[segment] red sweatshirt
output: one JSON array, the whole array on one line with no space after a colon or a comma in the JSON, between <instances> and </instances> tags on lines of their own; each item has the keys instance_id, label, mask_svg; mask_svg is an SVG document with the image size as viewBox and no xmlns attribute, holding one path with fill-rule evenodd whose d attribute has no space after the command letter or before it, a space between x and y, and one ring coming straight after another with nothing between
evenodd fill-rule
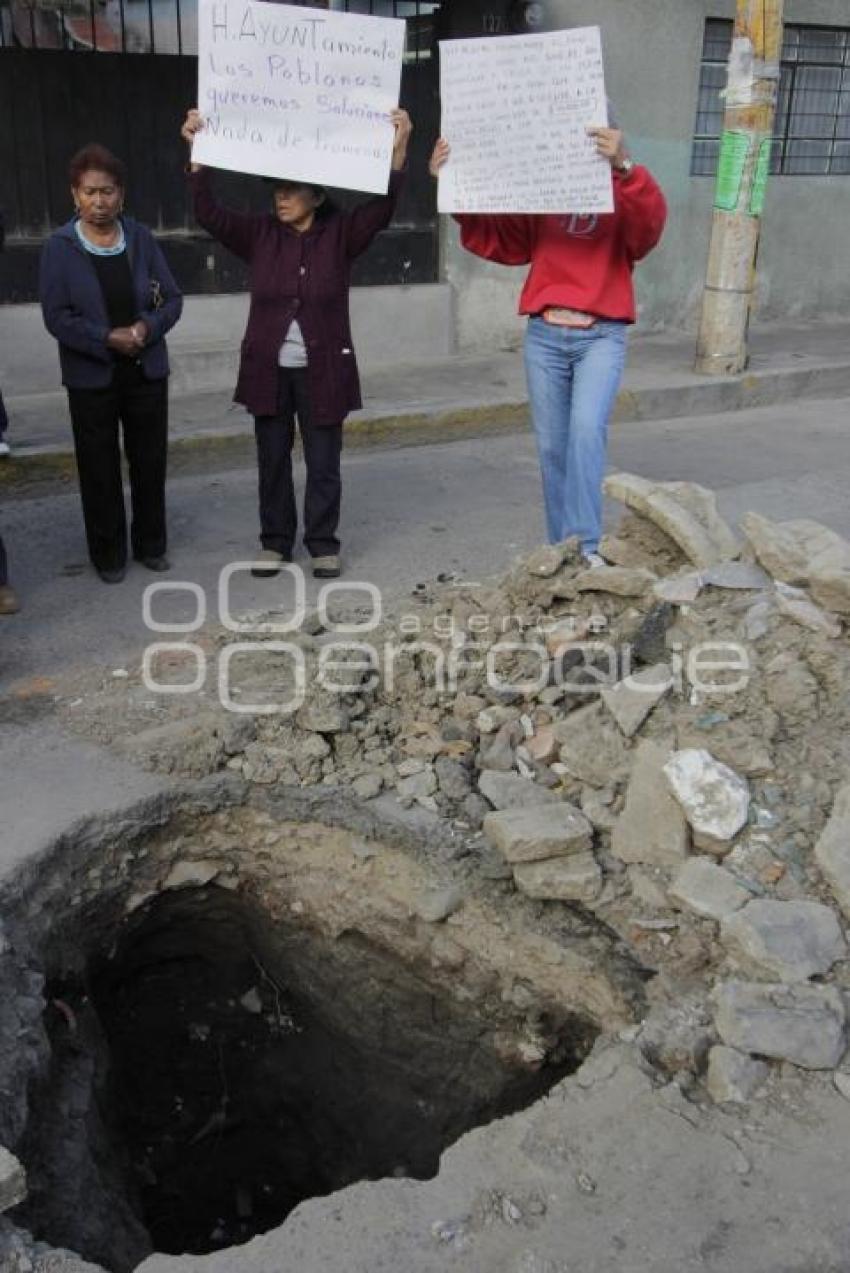
<instances>
[{"instance_id":1,"label":"red sweatshirt","mask_svg":"<svg viewBox=\"0 0 850 1273\"><path fill-rule=\"evenodd\" d=\"M535 314L550 306L571 308L609 319L635 321L635 307L632 273L634 263L646 255L660 239L666 219L666 202L658 185L646 167L637 166L625 177L614 171L614 213L599 215L506 215L456 214L463 247L482 258L506 265L532 264L520 298L519 313Z\"/></svg>"}]
</instances>

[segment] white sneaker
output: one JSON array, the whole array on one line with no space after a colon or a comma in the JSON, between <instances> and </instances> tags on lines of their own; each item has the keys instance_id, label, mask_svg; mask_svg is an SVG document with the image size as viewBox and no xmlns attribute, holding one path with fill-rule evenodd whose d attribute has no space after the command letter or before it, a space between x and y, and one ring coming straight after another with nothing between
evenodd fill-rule
<instances>
[{"instance_id":1,"label":"white sneaker","mask_svg":"<svg viewBox=\"0 0 850 1273\"><path fill-rule=\"evenodd\" d=\"M11 446L0 438L0 457L6 458L11 455Z\"/></svg>"},{"instance_id":2,"label":"white sneaker","mask_svg":"<svg viewBox=\"0 0 850 1273\"><path fill-rule=\"evenodd\" d=\"M602 556L596 552L584 553L582 559L584 565L588 568L593 569L607 566L608 564Z\"/></svg>"}]
</instances>

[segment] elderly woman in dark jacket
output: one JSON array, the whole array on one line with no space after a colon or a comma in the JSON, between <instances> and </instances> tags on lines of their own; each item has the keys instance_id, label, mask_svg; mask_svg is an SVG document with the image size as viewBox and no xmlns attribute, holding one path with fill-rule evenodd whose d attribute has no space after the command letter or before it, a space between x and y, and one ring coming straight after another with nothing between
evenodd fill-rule
<instances>
[{"instance_id":1,"label":"elderly woman in dark jacket","mask_svg":"<svg viewBox=\"0 0 850 1273\"><path fill-rule=\"evenodd\" d=\"M77 214L50 237L42 253L40 291L45 326L58 341L63 384L67 387L88 547L91 559L103 582L117 583L125 576L127 537L119 441L120 423L128 463L132 504L131 544L133 556L153 572L166 570L165 480L167 447L167 381L169 367L164 335L179 319L183 300L150 230L123 214L125 175L124 165L102 146L91 144L76 154L70 165L71 191Z\"/></svg>"},{"instance_id":2,"label":"elderly woman in dark jacket","mask_svg":"<svg viewBox=\"0 0 850 1273\"><path fill-rule=\"evenodd\" d=\"M406 111L391 112L395 135L388 195L368 200L345 214L329 206L321 187L290 181L274 181L274 213L253 215L222 208L216 201L207 172L197 164L190 165L195 214L200 225L250 266L250 311L234 398L255 416L262 553L253 573L272 577L292 556L298 523L290 462L297 417L307 470L304 510L304 542L311 556L314 577L329 578L340 574L338 527L341 493L340 463L343 419L362 404L349 320L348 295L351 263L390 222L398 199L411 127ZM195 109L189 113L181 131L188 143L204 124Z\"/></svg>"}]
</instances>

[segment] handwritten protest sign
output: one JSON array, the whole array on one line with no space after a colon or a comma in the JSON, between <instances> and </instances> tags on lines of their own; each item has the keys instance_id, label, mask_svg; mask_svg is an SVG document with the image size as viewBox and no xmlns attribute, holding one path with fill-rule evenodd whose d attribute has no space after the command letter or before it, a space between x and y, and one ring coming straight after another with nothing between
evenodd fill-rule
<instances>
[{"instance_id":1,"label":"handwritten protest sign","mask_svg":"<svg viewBox=\"0 0 850 1273\"><path fill-rule=\"evenodd\" d=\"M199 108L206 125L193 144L194 162L245 172L379 193L387 191L394 131L387 115L398 103L405 31L404 21L245 0L199 0Z\"/></svg>"},{"instance_id":2,"label":"handwritten protest sign","mask_svg":"<svg viewBox=\"0 0 850 1273\"><path fill-rule=\"evenodd\" d=\"M614 211L610 164L598 155L586 126L608 124L600 30L597 26L538 35L444 41L440 43L441 132L451 145L450 159L440 173L438 197L439 211L495 213L602 213Z\"/></svg>"}]
</instances>

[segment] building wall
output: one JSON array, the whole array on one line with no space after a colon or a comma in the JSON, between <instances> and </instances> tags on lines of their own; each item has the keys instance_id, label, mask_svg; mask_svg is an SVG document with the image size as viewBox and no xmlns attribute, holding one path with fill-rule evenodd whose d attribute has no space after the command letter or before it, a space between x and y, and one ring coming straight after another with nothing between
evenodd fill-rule
<instances>
[{"instance_id":1,"label":"building wall","mask_svg":"<svg viewBox=\"0 0 850 1273\"><path fill-rule=\"evenodd\" d=\"M667 230L659 248L637 270L639 321L642 327L695 330L709 241L714 183L709 177L690 177L690 163L705 18L734 17L735 0L562 0L565 24L602 26L608 92L635 157L650 167L667 195L670 212ZM781 177L770 179L760 255L756 318L766 320L846 313L850 307L850 247L850 177ZM455 223L445 217L441 247L444 275L456 290L458 346L463 350L518 344L523 326L514 311L525 270L487 265L460 250ZM850 0L785 0L786 22L850 27Z\"/></svg>"}]
</instances>

